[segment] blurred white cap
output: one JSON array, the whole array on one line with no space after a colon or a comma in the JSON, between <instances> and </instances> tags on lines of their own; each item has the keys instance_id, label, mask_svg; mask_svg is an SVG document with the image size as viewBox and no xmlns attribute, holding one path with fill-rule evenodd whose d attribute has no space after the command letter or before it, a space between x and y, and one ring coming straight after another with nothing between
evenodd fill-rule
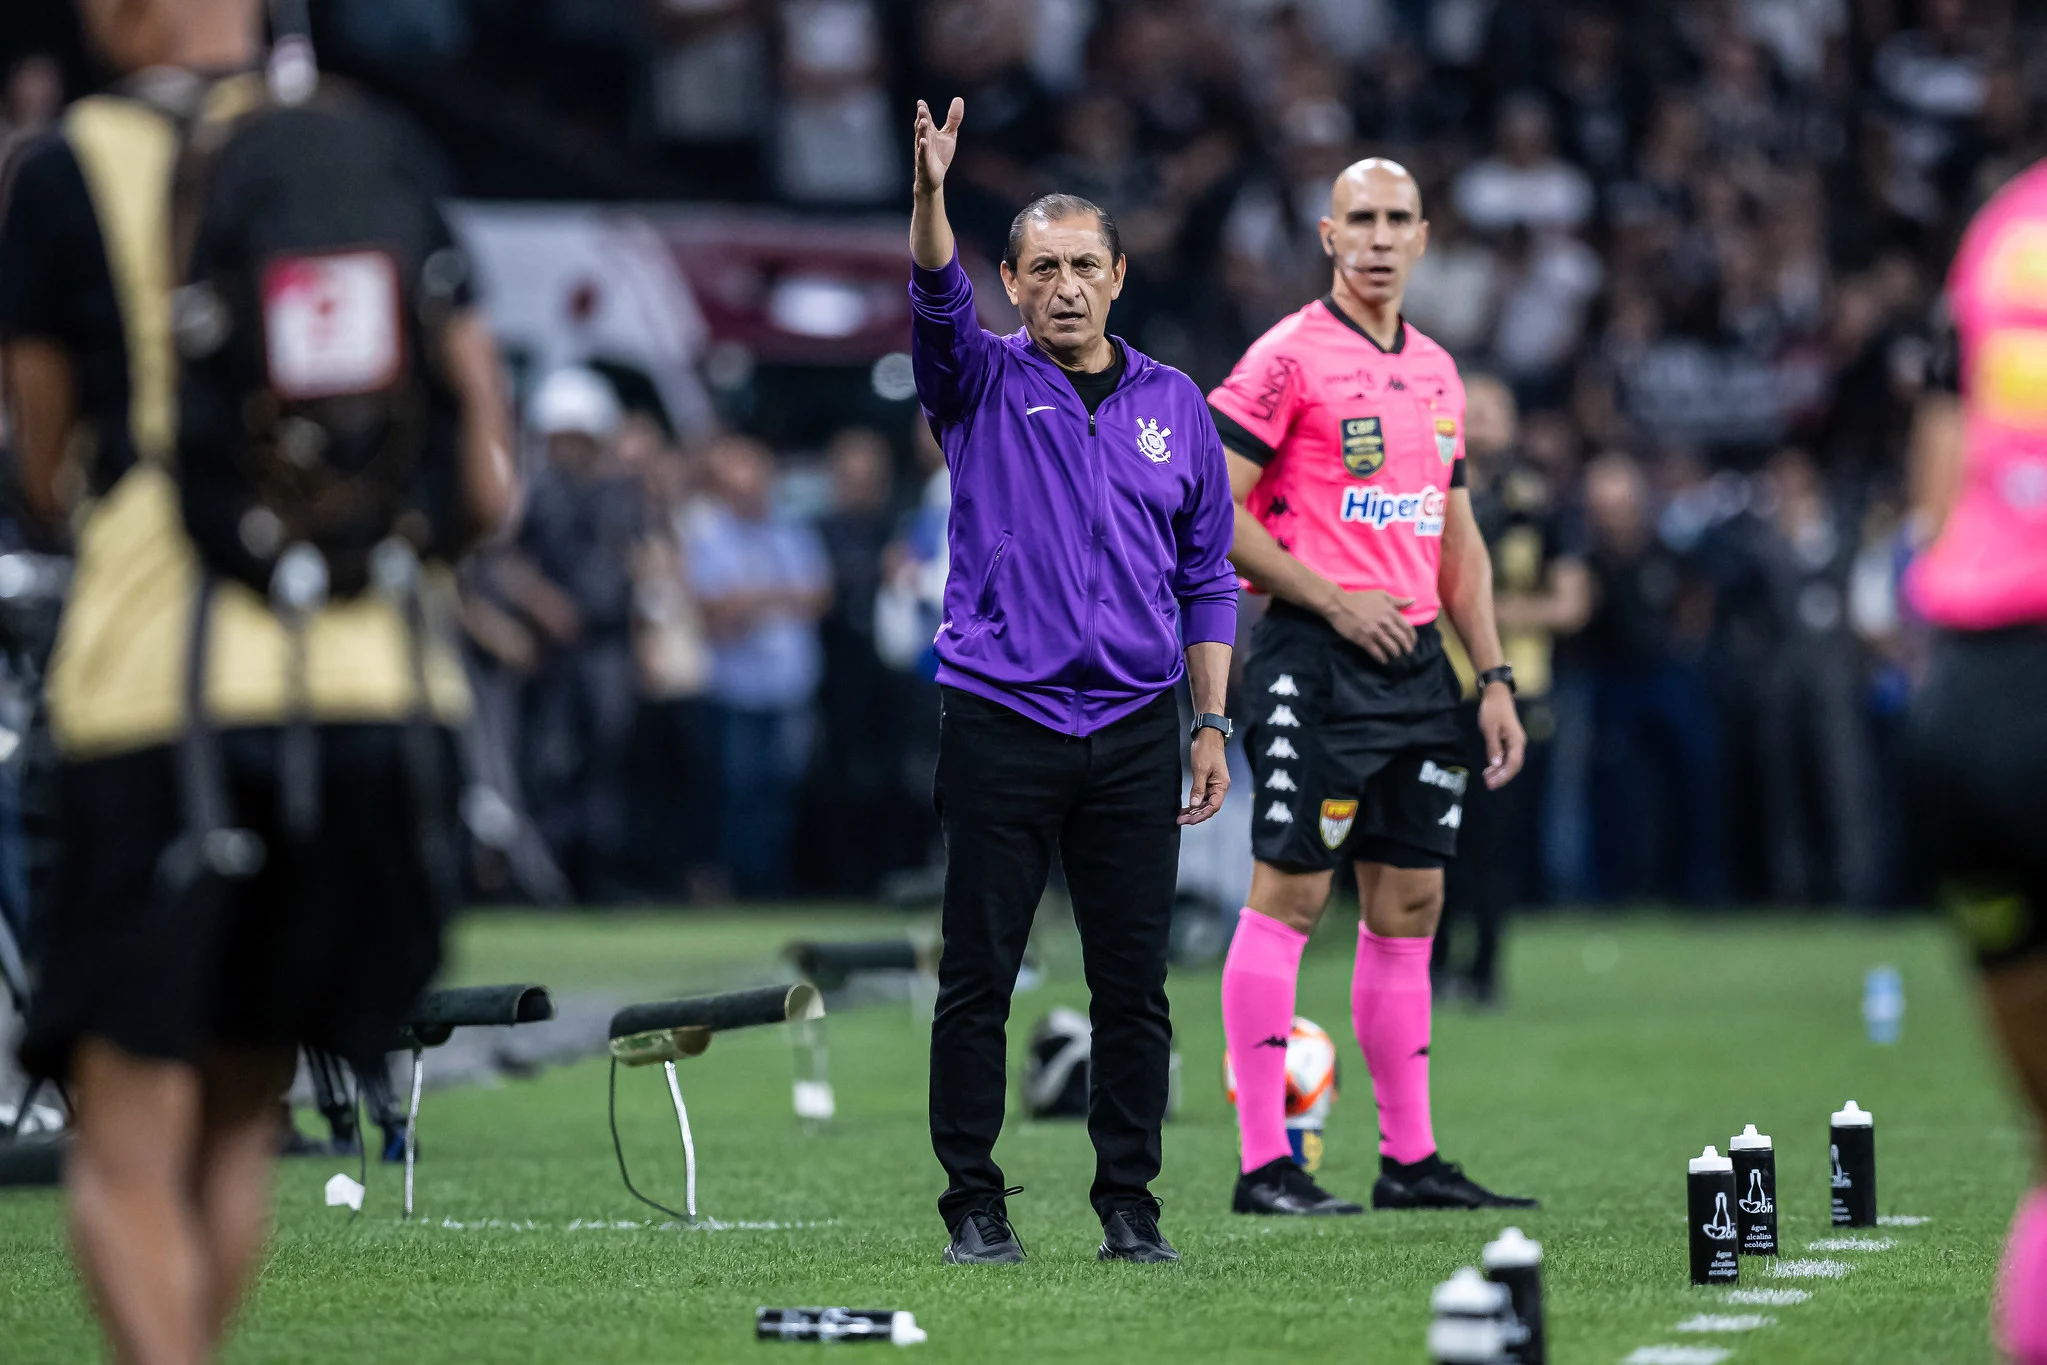
<instances>
[{"instance_id":1,"label":"blurred white cap","mask_svg":"<svg viewBox=\"0 0 2047 1365\"><path fill-rule=\"evenodd\" d=\"M601 374L584 367L568 367L551 372L536 389L529 403L528 418L530 426L543 436L572 433L602 438L615 434L622 421L622 409L613 386Z\"/></svg>"}]
</instances>

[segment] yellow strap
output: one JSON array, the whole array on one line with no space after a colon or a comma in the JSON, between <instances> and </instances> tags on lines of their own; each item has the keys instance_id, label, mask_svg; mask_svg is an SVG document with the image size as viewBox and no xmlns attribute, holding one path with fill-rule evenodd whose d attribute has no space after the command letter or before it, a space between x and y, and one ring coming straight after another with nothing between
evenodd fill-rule
<instances>
[{"instance_id":1,"label":"yellow strap","mask_svg":"<svg viewBox=\"0 0 2047 1365\"><path fill-rule=\"evenodd\" d=\"M130 376L130 429L138 460L166 461L175 450L177 413L177 363L171 335L169 296L177 281L170 257L170 202L179 151L178 129L169 115L145 101L107 94L80 100L67 112L64 131L80 166L94 206L123 323ZM260 77L240 76L217 82L203 99L197 124L203 128L224 123L254 108L265 96Z\"/></svg>"},{"instance_id":2,"label":"yellow strap","mask_svg":"<svg viewBox=\"0 0 2047 1365\"><path fill-rule=\"evenodd\" d=\"M77 101L66 115L64 131L78 161L93 202L122 319L130 377L130 431L138 460L163 461L175 446L175 369L170 337L168 213L170 185L178 150L176 129L165 115L143 103L115 96L96 96Z\"/></svg>"}]
</instances>

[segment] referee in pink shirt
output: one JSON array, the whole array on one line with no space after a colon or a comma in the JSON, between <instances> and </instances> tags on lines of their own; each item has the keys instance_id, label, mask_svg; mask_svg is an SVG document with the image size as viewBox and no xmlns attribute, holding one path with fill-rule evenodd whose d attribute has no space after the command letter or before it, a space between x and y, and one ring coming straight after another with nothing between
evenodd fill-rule
<instances>
[{"instance_id":1,"label":"referee in pink shirt","mask_svg":"<svg viewBox=\"0 0 2047 1365\"><path fill-rule=\"evenodd\" d=\"M1486 1190L1439 1156L1429 1114L1430 956L1472 766L1495 788L1513 779L1526 746L1494 618L1490 561L1464 485L1464 390L1452 357L1400 316L1405 280L1428 241L1419 193L1409 172L1391 161L1370 158L1338 176L1319 234L1333 265L1331 290L1261 336L1208 401L1226 449L1237 510L1232 562L1272 604L1254 631L1245 671L1246 750L1253 764L1253 883L1222 973L1226 1041L1237 1084L1242 1159L1232 1209L1255 1215L1359 1214L1362 1206L1325 1193L1294 1160L1284 1126L1285 1056L1302 950L1322 915L1338 862L1355 862L1362 912L1352 996L1353 1023L1377 1096L1382 1168L1371 1197L1379 1209L1510 1207L1535 1203ZM1461 694L1435 622L1446 610L1478 672L1483 755L1468 754L1455 716Z\"/></svg>"}]
</instances>

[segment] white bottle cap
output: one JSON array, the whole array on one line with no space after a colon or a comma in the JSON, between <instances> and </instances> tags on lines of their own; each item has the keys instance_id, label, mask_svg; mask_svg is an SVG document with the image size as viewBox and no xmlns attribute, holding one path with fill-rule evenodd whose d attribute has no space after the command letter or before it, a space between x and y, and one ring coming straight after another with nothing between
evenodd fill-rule
<instances>
[{"instance_id":1,"label":"white bottle cap","mask_svg":"<svg viewBox=\"0 0 2047 1365\"><path fill-rule=\"evenodd\" d=\"M1733 1168L1730 1158L1721 1156L1714 1146L1709 1145L1703 1149L1700 1156L1691 1160L1688 1169L1691 1174L1708 1173L1731 1173Z\"/></svg>"},{"instance_id":2,"label":"white bottle cap","mask_svg":"<svg viewBox=\"0 0 2047 1365\"><path fill-rule=\"evenodd\" d=\"M1768 1135L1759 1134L1755 1124L1751 1123L1745 1126L1744 1131L1730 1139L1729 1152L1749 1150L1773 1150L1773 1139Z\"/></svg>"},{"instance_id":3,"label":"white bottle cap","mask_svg":"<svg viewBox=\"0 0 2047 1365\"><path fill-rule=\"evenodd\" d=\"M1432 1294L1431 1307L1436 1314L1463 1317L1486 1317L1504 1311L1511 1295L1506 1287L1486 1280L1475 1267L1464 1267L1455 1272L1450 1279L1437 1285Z\"/></svg>"},{"instance_id":4,"label":"white bottle cap","mask_svg":"<svg viewBox=\"0 0 2047 1365\"><path fill-rule=\"evenodd\" d=\"M1541 1244L1527 1237L1517 1227L1508 1227L1500 1235L1498 1239L1485 1245L1482 1254L1482 1265L1488 1271L1541 1265L1542 1258Z\"/></svg>"},{"instance_id":5,"label":"white bottle cap","mask_svg":"<svg viewBox=\"0 0 2047 1365\"><path fill-rule=\"evenodd\" d=\"M924 1343L927 1339L927 1333L917 1325L913 1313L906 1311L895 1311L891 1319L890 1340L894 1345L903 1346Z\"/></svg>"},{"instance_id":6,"label":"white bottle cap","mask_svg":"<svg viewBox=\"0 0 2047 1365\"><path fill-rule=\"evenodd\" d=\"M1867 1111L1862 1110L1854 1100L1849 1099L1843 1109L1831 1115L1831 1125L1838 1127L1873 1127L1873 1115Z\"/></svg>"}]
</instances>

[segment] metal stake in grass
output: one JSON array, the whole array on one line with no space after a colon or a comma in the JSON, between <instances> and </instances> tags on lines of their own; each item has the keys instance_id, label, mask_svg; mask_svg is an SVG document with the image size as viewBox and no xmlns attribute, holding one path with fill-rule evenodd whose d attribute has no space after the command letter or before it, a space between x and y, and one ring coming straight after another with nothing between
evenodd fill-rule
<instances>
[{"instance_id":1,"label":"metal stake in grass","mask_svg":"<svg viewBox=\"0 0 2047 1365\"><path fill-rule=\"evenodd\" d=\"M696 1160L692 1133L675 1068L676 1061L702 1055L716 1032L767 1024L821 1020L824 1014L823 997L813 985L795 984L624 1007L613 1016L609 1027L611 1064L608 1087L608 1115L614 1149L623 1183L636 1200L692 1226L698 1225L696 1202ZM637 1067L662 1062L676 1114L685 1156L685 1211L679 1212L642 1194L631 1180L616 1120L617 1067Z\"/></svg>"},{"instance_id":2,"label":"metal stake in grass","mask_svg":"<svg viewBox=\"0 0 2047 1365\"><path fill-rule=\"evenodd\" d=\"M400 1045L412 1051L412 1072L405 1144L403 1218L409 1220L413 1213L418 1118L423 1084L424 1049L445 1043L456 1028L472 1026L506 1026L554 1019L556 1010L547 988L535 985L508 985L458 988L429 992L415 1008L414 1017L401 1032Z\"/></svg>"}]
</instances>

